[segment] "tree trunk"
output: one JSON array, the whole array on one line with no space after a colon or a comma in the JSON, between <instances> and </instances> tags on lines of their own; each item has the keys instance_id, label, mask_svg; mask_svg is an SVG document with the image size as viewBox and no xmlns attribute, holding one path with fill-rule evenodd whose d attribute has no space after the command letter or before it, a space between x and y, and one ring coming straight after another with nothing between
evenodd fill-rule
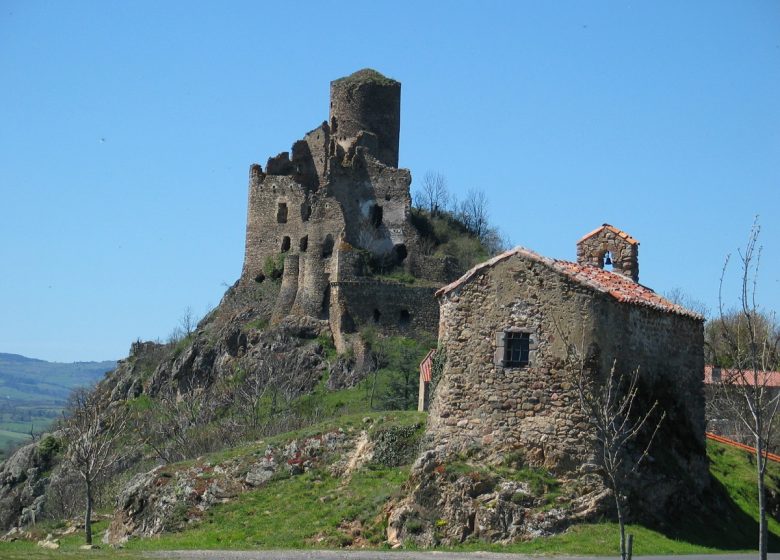
<instances>
[{"instance_id":1,"label":"tree trunk","mask_svg":"<svg viewBox=\"0 0 780 560\"><path fill-rule=\"evenodd\" d=\"M91 545L92 543L92 532L91 519L93 504L92 488L91 481L86 481L86 500L85 523L85 540L86 544Z\"/></svg>"},{"instance_id":2,"label":"tree trunk","mask_svg":"<svg viewBox=\"0 0 780 560\"><path fill-rule=\"evenodd\" d=\"M619 493L615 490L615 495L617 514L619 524L620 534L620 544L621 560L627 560L626 553L626 542L625 525L621 505L621 501Z\"/></svg>"},{"instance_id":3,"label":"tree trunk","mask_svg":"<svg viewBox=\"0 0 780 560\"><path fill-rule=\"evenodd\" d=\"M765 461L762 437L756 438L756 457L758 492L759 518L759 556L760 560L767 560L767 544L768 538L766 512L765 487Z\"/></svg>"}]
</instances>

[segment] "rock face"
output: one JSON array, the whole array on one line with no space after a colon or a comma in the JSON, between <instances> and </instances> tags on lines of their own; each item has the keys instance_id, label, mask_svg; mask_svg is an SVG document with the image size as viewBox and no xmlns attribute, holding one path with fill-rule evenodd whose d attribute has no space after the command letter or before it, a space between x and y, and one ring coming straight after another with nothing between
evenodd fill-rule
<instances>
[{"instance_id":1,"label":"rock face","mask_svg":"<svg viewBox=\"0 0 780 560\"><path fill-rule=\"evenodd\" d=\"M371 460L372 454L366 432L348 432L336 430L279 444L258 446L255 450L215 463L200 460L188 467L161 467L136 476L125 485L117 499L117 509L103 540L109 544L120 544L132 536L147 537L166 531L178 530L215 504L227 501L244 491L262 487L273 479L299 475L313 468L328 467L335 476L347 476L359 461Z\"/></svg>"},{"instance_id":2,"label":"rock face","mask_svg":"<svg viewBox=\"0 0 780 560\"><path fill-rule=\"evenodd\" d=\"M507 542L552 534L561 531L574 522L592 519L608 510L610 495L603 488L597 477L590 477L575 484L568 480L554 481L564 490L550 498L551 489L538 484L538 479L531 477L522 481L524 471L510 468L487 469L484 465L443 458L434 451L430 450L423 453L413 465L406 498L393 505L388 521L387 537L390 546L402 543L413 543L418 546L454 545L469 540L480 540L488 542Z\"/></svg>"},{"instance_id":3,"label":"rock face","mask_svg":"<svg viewBox=\"0 0 780 560\"><path fill-rule=\"evenodd\" d=\"M57 434L45 436L41 441L29 444L19 449L7 460L0 464L0 529L7 529L17 524L26 525L42 517L45 501L45 492L50 480L50 475L58 445Z\"/></svg>"}]
</instances>

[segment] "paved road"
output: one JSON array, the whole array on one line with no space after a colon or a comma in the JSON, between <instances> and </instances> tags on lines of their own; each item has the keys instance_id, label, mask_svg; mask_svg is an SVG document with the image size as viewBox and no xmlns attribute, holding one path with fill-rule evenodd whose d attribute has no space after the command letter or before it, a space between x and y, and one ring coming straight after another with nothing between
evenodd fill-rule
<instances>
[{"instance_id":1,"label":"paved road","mask_svg":"<svg viewBox=\"0 0 780 560\"><path fill-rule=\"evenodd\" d=\"M464 553L444 552L376 551L291 550L285 551L169 551L144 554L149 557L177 560L335 560L339 559L350 560L538 560L545 557L517 554L480 552ZM635 560L670 560L676 558L682 560L756 560L757 554L748 554L698 555L672 556L634 556ZM555 556L554 560L613 560L618 557L589 557ZM780 554L768 554L769 560L780 560Z\"/></svg>"}]
</instances>

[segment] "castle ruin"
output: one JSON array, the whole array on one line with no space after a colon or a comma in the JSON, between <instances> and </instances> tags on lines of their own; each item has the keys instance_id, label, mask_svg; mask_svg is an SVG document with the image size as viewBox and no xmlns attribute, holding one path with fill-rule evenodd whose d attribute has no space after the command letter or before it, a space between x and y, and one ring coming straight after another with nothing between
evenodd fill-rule
<instances>
[{"instance_id":1,"label":"castle ruin","mask_svg":"<svg viewBox=\"0 0 780 560\"><path fill-rule=\"evenodd\" d=\"M306 316L328 321L338 350L345 350L345 336L369 324L386 334L425 332L435 336L438 323L438 305L433 294L438 286L457 277L457 271L448 271L448 261L421 254L418 234L411 222L410 171L398 168L401 84L369 68L331 82L329 119L294 143L291 150L270 158L264 168L255 163L250 170L245 256L241 283L263 282L275 262L284 261L280 292L271 320L277 322L289 315ZM422 281L409 285L376 272L402 271Z\"/></svg>"}]
</instances>

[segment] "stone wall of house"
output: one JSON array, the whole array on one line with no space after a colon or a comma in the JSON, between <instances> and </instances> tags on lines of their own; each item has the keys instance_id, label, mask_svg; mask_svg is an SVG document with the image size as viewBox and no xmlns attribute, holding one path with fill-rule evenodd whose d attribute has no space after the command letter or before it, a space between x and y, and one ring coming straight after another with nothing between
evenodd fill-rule
<instances>
[{"instance_id":1,"label":"stone wall of house","mask_svg":"<svg viewBox=\"0 0 780 560\"><path fill-rule=\"evenodd\" d=\"M594 450L589 438L591 431L581 414L571 370L566 364L569 343L590 351L600 375L608 373L614 361L619 369L640 368L640 394L637 411L656 399L668 415L660 430L655 450L674 459L657 462L664 467L686 473L703 485L708 481L704 442L703 355L703 327L700 319L623 303L572 280L541 263L516 254L486 270L441 298L440 346L448 352L444 373L434 393L429 419L433 445L446 454L477 448L490 460L520 449L529 462L563 473L575 472L588 462ZM531 333L531 357L529 367L505 368L496 359L497 335L509 327Z\"/></svg>"},{"instance_id":2,"label":"stone wall of house","mask_svg":"<svg viewBox=\"0 0 780 560\"><path fill-rule=\"evenodd\" d=\"M464 452L473 447L484 449L486 454L494 457L521 449L533 464L562 469L575 468L589 452L584 438L589 428L579 412L577 396L570 372L565 368L566 344L560 331L576 324L591 333L595 324L596 306L592 292L567 280L543 265L513 256L440 298L440 347L447 351L445 369L432 400L428 422L434 446L443 446L446 454ZM531 365L523 368L504 368L495 364L497 333L512 327L530 331L532 348Z\"/></svg>"}]
</instances>

